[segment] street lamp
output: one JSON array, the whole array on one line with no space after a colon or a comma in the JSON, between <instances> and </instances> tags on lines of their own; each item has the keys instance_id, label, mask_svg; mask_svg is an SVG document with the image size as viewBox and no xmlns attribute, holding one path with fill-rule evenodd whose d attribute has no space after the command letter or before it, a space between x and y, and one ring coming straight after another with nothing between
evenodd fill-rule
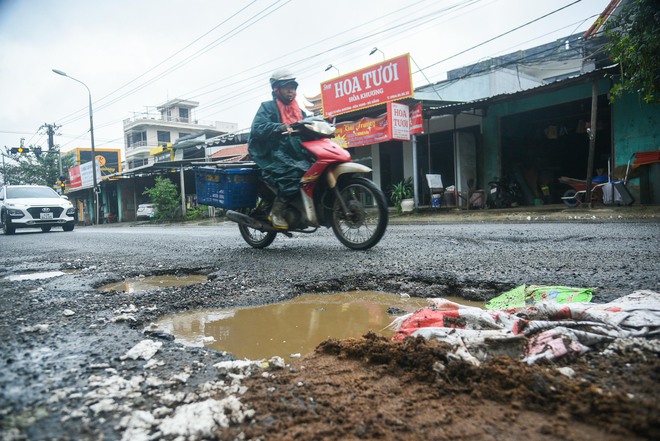
<instances>
[{"instance_id":1,"label":"street lamp","mask_svg":"<svg viewBox=\"0 0 660 441\"><path fill-rule=\"evenodd\" d=\"M75 78L68 75L63 71L56 69L52 69L53 72L57 74L71 79L83 85L87 89L89 98L89 109L90 127L91 145L92 161L93 191L95 198L95 214L97 226L99 223L99 207L98 198L99 200L100 187L97 188L96 161L96 156L94 140L93 121L92 100L90 88L83 82Z\"/></svg>"},{"instance_id":2,"label":"street lamp","mask_svg":"<svg viewBox=\"0 0 660 441\"><path fill-rule=\"evenodd\" d=\"M385 60L385 56L384 52L380 50L376 47L375 47L369 52L369 56L373 55L374 53L379 52L382 54L383 58L383 60Z\"/></svg>"},{"instance_id":3,"label":"street lamp","mask_svg":"<svg viewBox=\"0 0 660 441\"><path fill-rule=\"evenodd\" d=\"M331 69L335 69L337 72L337 76L341 75L340 74L340 70L331 64L329 64L325 69L326 72L330 70Z\"/></svg>"}]
</instances>

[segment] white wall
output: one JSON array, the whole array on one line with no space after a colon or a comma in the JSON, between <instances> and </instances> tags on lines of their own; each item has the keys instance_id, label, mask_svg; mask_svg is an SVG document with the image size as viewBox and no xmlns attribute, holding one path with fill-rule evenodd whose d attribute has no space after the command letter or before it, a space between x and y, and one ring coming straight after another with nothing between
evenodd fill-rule
<instances>
[{"instance_id":1,"label":"white wall","mask_svg":"<svg viewBox=\"0 0 660 441\"><path fill-rule=\"evenodd\" d=\"M412 145L412 141L402 141L403 161L403 169L404 179L407 179L409 177L413 177L414 170L413 157Z\"/></svg>"},{"instance_id":2,"label":"white wall","mask_svg":"<svg viewBox=\"0 0 660 441\"><path fill-rule=\"evenodd\" d=\"M448 81L442 82L415 92L414 98L420 100L436 100L467 102L503 94L513 93L542 85L543 81L540 79L532 77L522 72L518 72L514 69L503 69L469 77L458 80Z\"/></svg>"},{"instance_id":3,"label":"white wall","mask_svg":"<svg viewBox=\"0 0 660 441\"><path fill-rule=\"evenodd\" d=\"M371 145L372 163L372 172L373 182L377 185L383 190L381 179L380 151L379 144Z\"/></svg>"}]
</instances>

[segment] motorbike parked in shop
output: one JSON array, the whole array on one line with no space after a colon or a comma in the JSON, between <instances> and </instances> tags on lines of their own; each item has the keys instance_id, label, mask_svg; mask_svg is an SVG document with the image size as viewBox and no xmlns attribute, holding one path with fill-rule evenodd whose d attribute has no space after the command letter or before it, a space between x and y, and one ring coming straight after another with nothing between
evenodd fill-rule
<instances>
[{"instance_id":1,"label":"motorbike parked in shop","mask_svg":"<svg viewBox=\"0 0 660 441\"><path fill-rule=\"evenodd\" d=\"M488 183L489 187L489 193L487 197L487 204L488 208L508 208L522 204L523 200L522 192L517 182L509 175L506 175L501 178L496 177Z\"/></svg>"}]
</instances>

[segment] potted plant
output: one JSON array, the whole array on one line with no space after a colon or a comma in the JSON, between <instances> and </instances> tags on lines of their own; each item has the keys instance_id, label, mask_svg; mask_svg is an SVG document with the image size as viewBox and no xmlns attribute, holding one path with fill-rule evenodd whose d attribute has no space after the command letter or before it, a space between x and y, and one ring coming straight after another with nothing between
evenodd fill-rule
<instances>
[{"instance_id":1,"label":"potted plant","mask_svg":"<svg viewBox=\"0 0 660 441\"><path fill-rule=\"evenodd\" d=\"M393 185L391 189L391 199L396 208L399 213L412 211L414 207L413 190L412 178L410 177Z\"/></svg>"}]
</instances>

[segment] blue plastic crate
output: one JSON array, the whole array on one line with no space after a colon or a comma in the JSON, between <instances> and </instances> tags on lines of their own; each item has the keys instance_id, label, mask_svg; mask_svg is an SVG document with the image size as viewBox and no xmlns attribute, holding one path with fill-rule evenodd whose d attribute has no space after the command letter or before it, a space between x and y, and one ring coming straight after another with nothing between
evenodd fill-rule
<instances>
[{"instance_id":1,"label":"blue plastic crate","mask_svg":"<svg viewBox=\"0 0 660 441\"><path fill-rule=\"evenodd\" d=\"M227 168L197 167L195 170L197 199L200 204L220 207L228 209L247 208L256 206L257 192L260 170L255 168Z\"/></svg>"}]
</instances>

